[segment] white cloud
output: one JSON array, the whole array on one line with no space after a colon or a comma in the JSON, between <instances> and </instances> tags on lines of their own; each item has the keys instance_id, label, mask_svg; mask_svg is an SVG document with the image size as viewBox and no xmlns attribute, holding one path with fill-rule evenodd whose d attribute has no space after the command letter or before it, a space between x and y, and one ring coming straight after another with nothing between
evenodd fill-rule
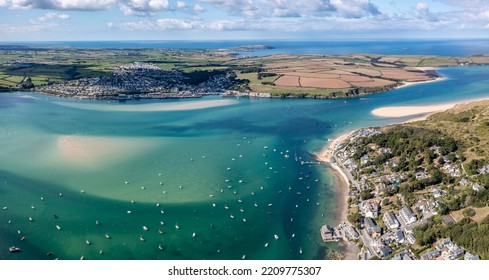
<instances>
[{"instance_id":1,"label":"white cloud","mask_svg":"<svg viewBox=\"0 0 489 280\"><path fill-rule=\"evenodd\" d=\"M48 13L42 16L38 17L38 21L43 22L45 22L54 19L62 20L66 20L70 19L70 16L67 14L62 14L56 13L50 12L52 13Z\"/></svg>"},{"instance_id":2,"label":"white cloud","mask_svg":"<svg viewBox=\"0 0 489 280\"><path fill-rule=\"evenodd\" d=\"M177 8L182 8L186 7L186 3L182 1L177 1L176 4Z\"/></svg>"},{"instance_id":3,"label":"white cloud","mask_svg":"<svg viewBox=\"0 0 489 280\"><path fill-rule=\"evenodd\" d=\"M155 12L168 9L169 5L168 0L124 0L120 2L121 10L125 15L129 15L146 16L151 15Z\"/></svg>"},{"instance_id":4,"label":"white cloud","mask_svg":"<svg viewBox=\"0 0 489 280\"><path fill-rule=\"evenodd\" d=\"M196 3L193 7L193 10L196 12L201 12L205 10L201 5L197 4Z\"/></svg>"},{"instance_id":5,"label":"white cloud","mask_svg":"<svg viewBox=\"0 0 489 280\"><path fill-rule=\"evenodd\" d=\"M165 18L167 19L148 20L132 22L125 22L120 25L121 28L131 30L157 30L161 31L166 30L187 30L194 29L198 23L188 20L175 19L169 18Z\"/></svg>"},{"instance_id":6,"label":"white cloud","mask_svg":"<svg viewBox=\"0 0 489 280\"><path fill-rule=\"evenodd\" d=\"M292 0L201 0L204 2L220 10L233 15L238 15L250 18L285 17L326 17L335 15L340 17L355 18L374 16L380 14L378 8L368 0L306 0L302 1Z\"/></svg>"},{"instance_id":7,"label":"white cloud","mask_svg":"<svg viewBox=\"0 0 489 280\"><path fill-rule=\"evenodd\" d=\"M116 4L118 0L4 0L4 6L7 6L13 9L41 9L64 10L101 10L108 9L112 5Z\"/></svg>"},{"instance_id":8,"label":"white cloud","mask_svg":"<svg viewBox=\"0 0 489 280\"><path fill-rule=\"evenodd\" d=\"M436 17L431 13L427 4L425 3L417 3L415 7L414 14L414 15L416 18L428 21L435 21L436 19Z\"/></svg>"}]
</instances>

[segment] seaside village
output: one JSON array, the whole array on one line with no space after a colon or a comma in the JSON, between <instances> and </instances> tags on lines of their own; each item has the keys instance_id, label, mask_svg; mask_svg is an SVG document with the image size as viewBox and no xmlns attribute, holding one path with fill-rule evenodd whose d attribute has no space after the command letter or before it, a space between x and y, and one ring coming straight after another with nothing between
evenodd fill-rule
<instances>
[{"instance_id":1,"label":"seaside village","mask_svg":"<svg viewBox=\"0 0 489 280\"><path fill-rule=\"evenodd\" d=\"M372 159L368 155L364 155L358 160L353 160L353 155L356 151L355 145L357 140L374 136L380 133L379 130L367 128L350 133L345 139L336 139L329 146L327 161L349 181L348 205L349 213L348 221L343 221L335 227L328 225L323 225L319 232L324 242L330 242L343 241L358 246L358 253L357 258L361 260L378 259L405 260L480 260L479 256L467 250L448 238L436 240L430 248L424 248L421 253L417 250L420 246L416 244L416 238L413 231L417 227L427 224L430 218L439 215L438 210L443 198L446 194L444 190L436 187L429 188L424 194L416 196L412 208L407 204L399 194L389 195L387 187L394 188L398 187L400 181L409 175L397 172L382 172L371 168ZM456 178L460 178L462 173L458 166L446 159L441 169L446 173ZM458 183L467 188L471 188L475 191L481 190L481 186L463 178ZM417 179L425 179L430 176L421 168L412 175ZM445 223L456 222L451 214L442 216ZM381 154L391 152L382 148L376 151ZM489 166L485 166L478 172L489 172ZM398 162L392 161L387 163L394 167ZM437 146L431 149L436 152Z\"/></svg>"}]
</instances>

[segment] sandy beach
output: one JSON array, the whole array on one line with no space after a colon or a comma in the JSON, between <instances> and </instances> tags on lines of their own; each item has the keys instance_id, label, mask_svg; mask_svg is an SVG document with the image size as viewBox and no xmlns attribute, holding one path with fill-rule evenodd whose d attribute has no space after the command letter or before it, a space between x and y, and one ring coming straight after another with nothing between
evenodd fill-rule
<instances>
[{"instance_id":1,"label":"sandy beach","mask_svg":"<svg viewBox=\"0 0 489 280\"><path fill-rule=\"evenodd\" d=\"M336 220L335 223L339 223L343 221L347 221L348 209L348 202L349 184L347 176L339 166L331 160L332 158L334 149L336 148L354 132L352 132L343 134L331 141L329 141L327 145L316 157L319 161L324 162L335 172L332 173L336 176L336 181L339 182L339 192L337 204ZM357 252L358 250L356 244L347 242L343 242L343 243L340 247L342 255L343 255L345 260L357 260Z\"/></svg>"},{"instance_id":2,"label":"sandy beach","mask_svg":"<svg viewBox=\"0 0 489 280\"><path fill-rule=\"evenodd\" d=\"M438 112L447 110L453 107L458 104L463 104L487 99L487 97L483 98L473 99L462 101L449 103L435 104L431 105L409 106L392 106L382 107L375 109L371 112L374 116L381 117L390 118L411 116L420 115L425 115L415 120L420 120L426 118L430 114Z\"/></svg>"}]
</instances>

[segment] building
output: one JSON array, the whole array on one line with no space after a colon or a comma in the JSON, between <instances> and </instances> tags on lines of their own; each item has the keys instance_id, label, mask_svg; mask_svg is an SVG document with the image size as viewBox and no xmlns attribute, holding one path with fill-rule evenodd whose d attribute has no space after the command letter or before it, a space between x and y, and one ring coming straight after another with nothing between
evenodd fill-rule
<instances>
[{"instance_id":1,"label":"building","mask_svg":"<svg viewBox=\"0 0 489 280\"><path fill-rule=\"evenodd\" d=\"M438 258L440 255L441 257L441 251L437 250L433 250L435 251L431 251L422 255L421 256L421 260L432 260Z\"/></svg>"},{"instance_id":2,"label":"building","mask_svg":"<svg viewBox=\"0 0 489 280\"><path fill-rule=\"evenodd\" d=\"M358 239L360 236L356 229L350 225L349 225L344 228L346 238L354 240Z\"/></svg>"},{"instance_id":3,"label":"building","mask_svg":"<svg viewBox=\"0 0 489 280\"><path fill-rule=\"evenodd\" d=\"M376 201L365 201L362 203L361 210L365 217L376 218L379 216L380 208L379 203Z\"/></svg>"},{"instance_id":4,"label":"building","mask_svg":"<svg viewBox=\"0 0 489 280\"><path fill-rule=\"evenodd\" d=\"M400 211L399 214L400 218L404 221L404 223L408 225L414 223L417 219L415 215L412 211L408 206L404 205Z\"/></svg>"},{"instance_id":5,"label":"building","mask_svg":"<svg viewBox=\"0 0 489 280\"><path fill-rule=\"evenodd\" d=\"M385 257L389 255L392 251L392 249L388 246L382 245L378 247L377 252L381 257Z\"/></svg>"},{"instance_id":6,"label":"building","mask_svg":"<svg viewBox=\"0 0 489 280\"><path fill-rule=\"evenodd\" d=\"M323 242L326 242L337 241L336 237L334 233L334 229L331 226L327 225L323 225L320 231Z\"/></svg>"},{"instance_id":7,"label":"building","mask_svg":"<svg viewBox=\"0 0 489 280\"><path fill-rule=\"evenodd\" d=\"M411 245L415 244L416 240L416 239L413 233L407 233L405 236L405 242L407 245Z\"/></svg>"},{"instance_id":8,"label":"building","mask_svg":"<svg viewBox=\"0 0 489 280\"><path fill-rule=\"evenodd\" d=\"M396 242L399 243L403 243L405 242L405 238L404 234L402 230L397 230L395 234Z\"/></svg>"},{"instance_id":9,"label":"building","mask_svg":"<svg viewBox=\"0 0 489 280\"><path fill-rule=\"evenodd\" d=\"M372 218L368 217L366 217L365 219L364 217L364 222L365 228L366 228L368 233L373 236L380 236L381 230L380 228Z\"/></svg>"},{"instance_id":10,"label":"building","mask_svg":"<svg viewBox=\"0 0 489 280\"><path fill-rule=\"evenodd\" d=\"M400 252L395 254L393 258L391 259L394 260L412 260L414 259L410 256L408 251L406 250L404 250Z\"/></svg>"},{"instance_id":11,"label":"building","mask_svg":"<svg viewBox=\"0 0 489 280\"><path fill-rule=\"evenodd\" d=\"M480 260L480 257L477 255L472 255L471 253L467 252L466 252L464 256L464 260Z\"/></svg>"},{"instance_id":12,"label":"building","mask_svg":"<svg viewBox=\"0 0 489 280\"><path fill-rule=\"evenodd\" d=\"M382 219L384 223L388 229L396 229L400 227L400 223L399 222L393 213L389 211L388 211L383 215L383 219Z\"/></svg>"}]
</instances>

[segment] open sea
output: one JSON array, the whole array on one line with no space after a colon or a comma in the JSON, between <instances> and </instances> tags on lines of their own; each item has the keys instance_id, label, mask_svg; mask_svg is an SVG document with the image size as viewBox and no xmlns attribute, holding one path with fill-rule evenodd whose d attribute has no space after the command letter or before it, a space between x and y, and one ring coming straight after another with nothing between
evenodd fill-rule
<instances>
[{"instance_id":1,"label":"open sea","mask_svg":"<svg viewBox=\"0 0 489 280\"><path fill-rule=\"evenodd\" d=\"M323 100L303 99L261 99L208 97L196 100L138 101L117 102L72 100L33 93L21 92L0 94L0 259L193 259L321 259L326 248L335 249L337 244L322 244L319 229L323 223L335 224L339 183L327 167L313 162L313 154L319 152L330 138L360 127L379 126L402 121L409 118L378 118L369 113L378 107L397 105L420 105L458 101L489 96L489 66L444 68L439 70L446 80L406 87L379 94L350 99ZM181 106L203 102L220 102L222 106L188 110ZM166 110L156 111L139 110L144 107L159 106ZM14 254L7 252L10 246L20 247L22 252Z\"/></svg>"}]
</instances>

